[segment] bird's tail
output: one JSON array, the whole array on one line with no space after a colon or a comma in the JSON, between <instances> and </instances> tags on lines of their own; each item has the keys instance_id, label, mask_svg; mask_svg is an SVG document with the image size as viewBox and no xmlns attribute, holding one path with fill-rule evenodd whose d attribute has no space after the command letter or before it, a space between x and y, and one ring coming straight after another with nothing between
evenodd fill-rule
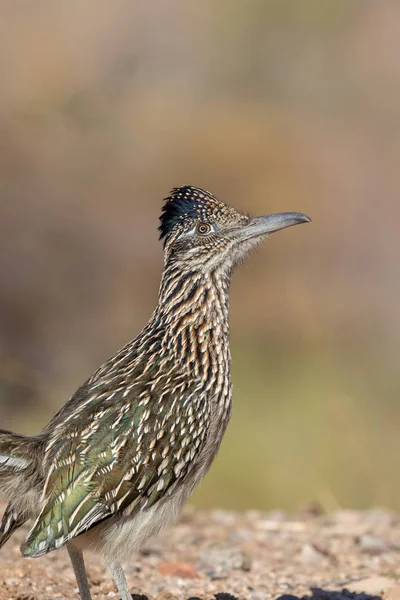
<instances>
[{"instance_id":1,"label":"bird's tail","mask_svg":"<svg viewBox=\"0 0 400 600\"><path fill-rule=\"evenodd\" d=\"M4 544L16 528L37 512L40 499L40 483L42 476L40 465L40 459L42 452L41 443L38 438L24 436L0 429L0 500L8 502L0 527L0 547Z\"/></svg>"},{"instance_id":2,"label":"bird's tail","mask_svg":"<svg viewBox=\"0 0 400 600\"><path fill-rule=\"evenodd\" d=\"M36 466L38 455L40 452L40 443L38 438L21 435L0 429L0 496L7 499L9 486L12 480L17 480L34 466Z\"/></svg>"}]
</instances>

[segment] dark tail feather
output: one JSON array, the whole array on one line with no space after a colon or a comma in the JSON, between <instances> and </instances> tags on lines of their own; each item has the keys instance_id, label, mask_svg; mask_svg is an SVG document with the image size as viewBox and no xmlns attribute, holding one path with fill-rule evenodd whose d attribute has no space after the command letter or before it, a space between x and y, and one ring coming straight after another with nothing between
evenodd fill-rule
<instances>
[{"instance_id":1,"label":"dark tail feather","mask_svg":"<svg viewBox=\"0 0 400 600\"><path fill-rule=\"evenodd\" d=\"M42 447L39 438L24 436L0 429L0 498L9 503L5 511L0 526L0 549L16 529L37 512L39 502L42 478L41 465Z\"/></svg>"},{"instance_id":2,"label":"dark tail feather","mask_svg":"<svg viewBox=\"0 0 400 600\"><path fill-rule=\"evenodd\" d=\"M14 532L17 529L27 520L23 515L19 513L14 510L12 504L9 504L6 509L4 513L0 527L0 548L4 545Z\"/></svg>"},{"instance_id":3,"label":"dark tail feather","mask_svg":"<svg viewBox=\"0 0 400 600\"><path fill-rule=\"evenodd\" d=\"M34 462L37 457L38 451L38 439L13 433L12 432L0 429L0 495L1 493L1 479L26 468Z\"/></svg>"}]
</instances>

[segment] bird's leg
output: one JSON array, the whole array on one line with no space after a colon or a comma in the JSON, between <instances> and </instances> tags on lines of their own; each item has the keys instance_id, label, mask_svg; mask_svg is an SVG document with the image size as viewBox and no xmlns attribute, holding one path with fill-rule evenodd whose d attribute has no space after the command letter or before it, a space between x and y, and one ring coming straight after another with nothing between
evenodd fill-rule
<instances>
[{"instance_id":1,"label":"bird's leg","mask_svg":"<svg viewBox=\"0 0 400 600\"><path fill-rule=\"evenodd\" d=\"M132 600L132 597L129 591L128 585L121 565L117 562L108 563L114 580L117 587L122 600Z\"/></svg>"},{"instance_id":2,"label":"bird's leg","mask_svg":"<svg viewBox=\"0 0 400 600\"><path fill-rule=\"evenodd\" d=\"M70 557L80 593L81 600L92 600L84 562L82 552L71 544L67 544L67 549Z\"/></svg>"}]
</instances>

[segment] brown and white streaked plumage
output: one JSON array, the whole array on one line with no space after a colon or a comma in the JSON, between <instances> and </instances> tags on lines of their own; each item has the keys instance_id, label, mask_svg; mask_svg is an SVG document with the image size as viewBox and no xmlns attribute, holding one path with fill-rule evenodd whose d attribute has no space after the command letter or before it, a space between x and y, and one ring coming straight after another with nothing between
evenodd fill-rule
<instances>
[{"instance_id":1,"label":"brown and white streaked plumage","mask_svg":"<svg viewBox=\"0 0 400 600\"><path fill-rule=\"evenodd\" d=\"M0 430L0 495L9 502L0 529L0 547L28 518L34 521L21 550L24 556L37 557L67 544L83 600L91 598L81 551L88 548L101 553L109 565L123 600L131 598L120 563L149 536L157 533L177 516L184 501L208 470L217 452L231 413L231 393L228 306L229 289L233 268L253 248L271 232L311 220L301 213L286 213L250 218L225 205L209 193L198 188L185 186L173 190L165 202L160 221L160 237L164 242L165 261L157 306L144 330L90 377L61 409L38 436L27 437Z\"/></svg>"}]
</instances>

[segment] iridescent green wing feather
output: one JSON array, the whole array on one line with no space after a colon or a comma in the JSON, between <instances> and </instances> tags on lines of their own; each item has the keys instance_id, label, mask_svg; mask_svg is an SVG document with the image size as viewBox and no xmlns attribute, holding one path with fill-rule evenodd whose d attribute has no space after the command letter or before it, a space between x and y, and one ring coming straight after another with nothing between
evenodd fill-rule
<instances>
[{"instance_id":1,"label":"iridescent green wing feather","mask_svg":"<svg viewBox=\"0 0 400 600\"><path fill-rule=\"evenodd\" d=\"M206 439L207 403L198 398L195 384L191 385L175 377L173 387L169 376L158 382L157 389L164 390L160 395L145 386L122 387L108 394L106 388L91 402L82 401L76 409L55 426L47 448L49 470L44 492L44 506L22 547L24 556L39 556L60 547L74 537L116 514L130 514L139 506L145 508L157 502L175 482L185 477L188 465L194 460Z\"/></svg>"}]
</instances>

